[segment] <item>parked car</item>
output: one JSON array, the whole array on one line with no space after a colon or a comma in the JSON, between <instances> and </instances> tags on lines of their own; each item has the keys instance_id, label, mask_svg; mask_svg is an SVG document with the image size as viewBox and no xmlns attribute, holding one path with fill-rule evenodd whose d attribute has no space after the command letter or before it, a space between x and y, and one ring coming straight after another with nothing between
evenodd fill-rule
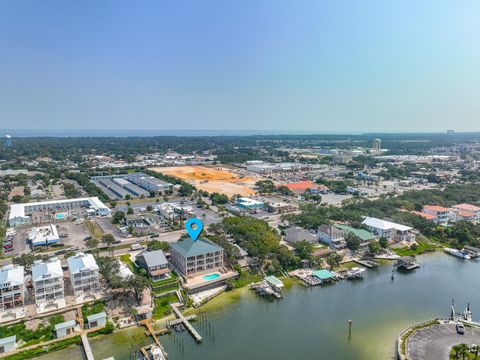
<instances>
[{"instance_id":1,"label":"parked car","mask_svg":"<svg viewBox=\"0 0 480 360\"><path fill-rule=\"evenodd\" d=\"M463 323L458 322L460 323L457 323L456 325L456 329L457 333L463 335L465 332L465 328L463 324Z\"/></svg>"}]
</instances>

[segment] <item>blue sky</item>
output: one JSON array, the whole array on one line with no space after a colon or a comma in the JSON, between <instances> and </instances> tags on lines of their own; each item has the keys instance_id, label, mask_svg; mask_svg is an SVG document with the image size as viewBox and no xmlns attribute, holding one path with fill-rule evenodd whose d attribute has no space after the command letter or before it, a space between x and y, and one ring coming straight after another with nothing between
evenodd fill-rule
<instances>
[{"instance_id":1,"label":"blue sky","mask_svg":"<svg viewBox=\"0 0 480 360\"><path fill-rule=\"evenodd\" d=\"M452 128L462 131L480 131L480 1L409 0L395 1L300 1L266 0L136 1L0 0L0 128L135 129L255 130L352 131L442 131Z\"/></svg>"}]
</instances>

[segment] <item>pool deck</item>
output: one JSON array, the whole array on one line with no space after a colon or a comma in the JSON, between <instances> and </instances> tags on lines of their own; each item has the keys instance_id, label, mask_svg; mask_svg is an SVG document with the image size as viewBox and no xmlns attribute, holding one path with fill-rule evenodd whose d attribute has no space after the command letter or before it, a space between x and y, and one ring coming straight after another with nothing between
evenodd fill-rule
<instances>
[{"instance_id":1,"label":"pool deck","mask_svg":"<svg viewBox=\"0 0 480 360\"><path fill-rule=\"evenodd\" d=\"M217 283L221 283L228 279L238 277L238 272L226 269L223 269L224 273L218 270L215 270L210 273L204 273L195 277L187 278L184 285L187 289L192 290L198 289L205 286ZM207 280L203 277L213 274L213 273L221 275L214 279Z\"/></svg>"}]
</instances>

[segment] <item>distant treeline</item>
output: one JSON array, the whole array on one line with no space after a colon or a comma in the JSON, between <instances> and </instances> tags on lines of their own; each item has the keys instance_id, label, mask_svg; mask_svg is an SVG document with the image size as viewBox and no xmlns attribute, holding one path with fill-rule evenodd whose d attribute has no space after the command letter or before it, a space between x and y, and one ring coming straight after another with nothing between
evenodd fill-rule
<instances>
[{"instance_id":1,"label":"distant treeline","mask_svg":"<svg viewBox=\"0 0 480 360\"><path fill-rule=\"evenodd\" d=\"M69 159L80 163L85 154L104 154L113 155L123 159L130 159L133 155L167 151L175 151L181 153L200 152L213 149L222 158L230 162L234 160L242 161L251 158L254 154L248 154L248 150L240 150L256 147L266 150L265 154L257 152L256 156L263 156L269 158L275 155L273 151L281 147L312 146L335 147L347 147L352 145L369 146L374 138L379 138L383 140L382 147L390 149L392 154L421 154L436 146L447 146L460 141L480 141L480 133L458 133L448 134L444 133L424 134L352 134L278 135L187 137L169 136L143 137L25 137L13 138L11 147L3 148L0 154L0 159L7 160L14 160L20 157L30 158L47 157L57 160ZM230 154L235 154L234 158L228 158Z\"/></svg>"}]
</instances>

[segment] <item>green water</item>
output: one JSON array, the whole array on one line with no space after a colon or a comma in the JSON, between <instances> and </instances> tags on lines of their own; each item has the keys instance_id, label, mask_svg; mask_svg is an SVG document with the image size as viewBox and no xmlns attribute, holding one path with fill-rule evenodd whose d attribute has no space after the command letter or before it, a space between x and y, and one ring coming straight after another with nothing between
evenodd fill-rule
<instances>
[{"instance_id":1,"label":"green water","mask_svg":"<svg viewBox=\"0 0 480 360\"><path fill-rule=\"evenodd\" d=\"M288 360L292 359L347 360L384 360L393 358L396 338L401 331L410 324L439 316L448 316L452 297L461 311L469 300L473 308L474 319L479 320L480 312L480 264L474 261L464 261L442 254L419 257L421 268L412 273L404 274L396 273L394 280L391 279L391 265L385 265L376 270L365 271L363 280L339 282L325 287L305 288L299 284L285 290L283 299L269 303L248 290L244 290L218 298L207 304L195 325L204 338L203 344L196 344L187 333L165 335L160 338L169 355L169 359L199 360L228 359L267 359ZM117 360L130 359L129 350L133 336L116 334L91 342L96 359L114 355ZM78 348L73 348L51 355L42 359L81 359ZM148 343L141 331L136 331L138 342ZM347 322L350 318L353 323L352 332L349 336Z\"/></svg>"}]
</instances>

